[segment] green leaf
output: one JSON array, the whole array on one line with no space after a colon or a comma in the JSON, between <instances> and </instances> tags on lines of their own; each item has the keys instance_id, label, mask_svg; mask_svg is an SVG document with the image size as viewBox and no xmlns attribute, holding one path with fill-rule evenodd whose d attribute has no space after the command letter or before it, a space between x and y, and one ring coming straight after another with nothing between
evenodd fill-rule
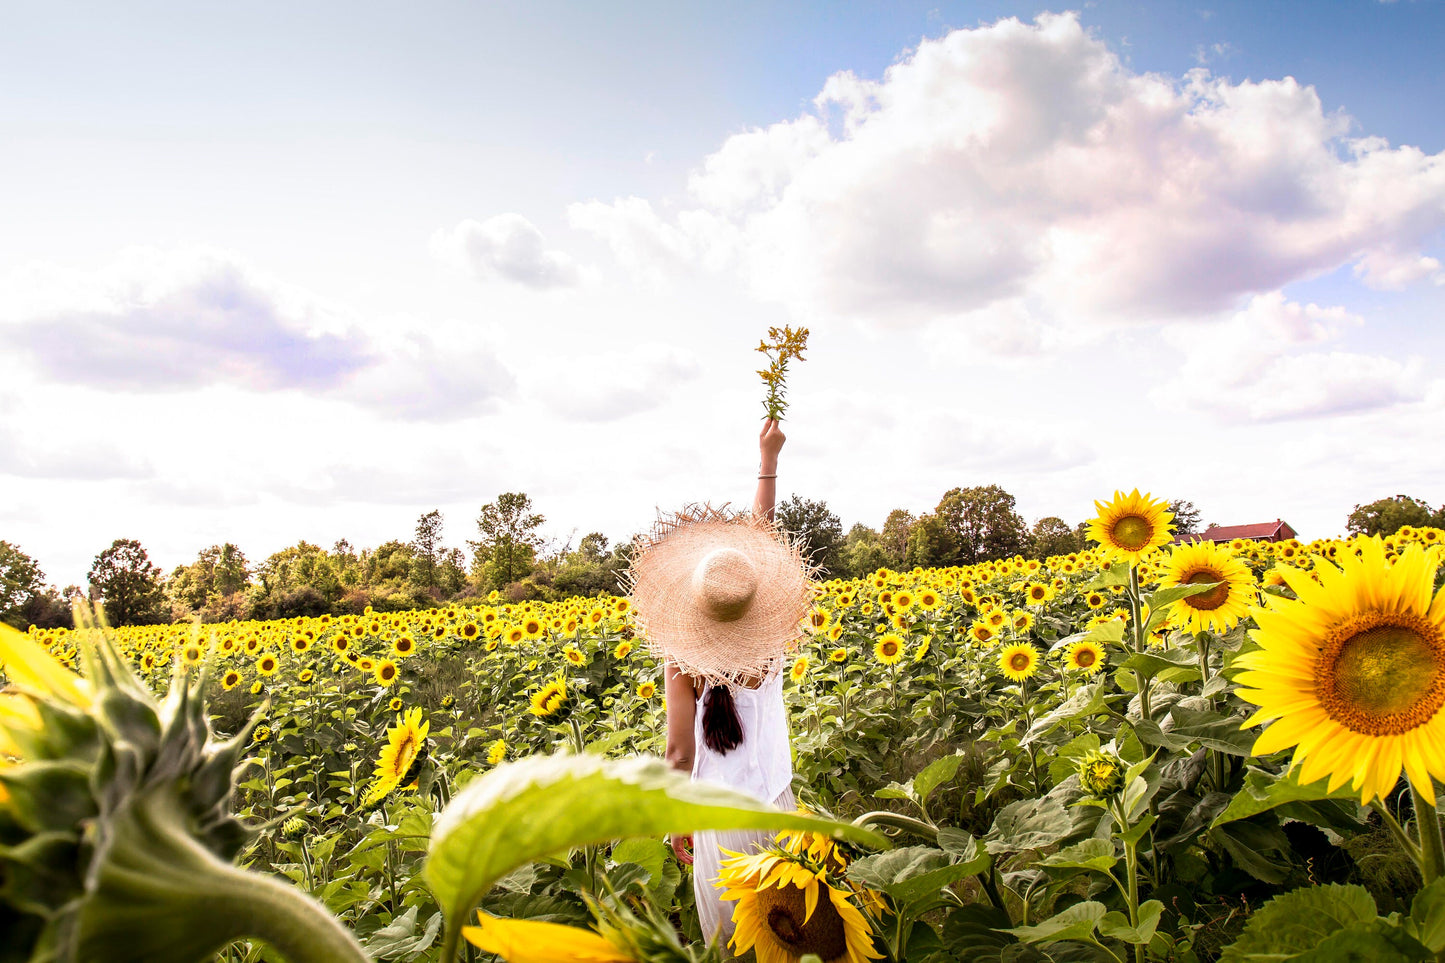
<instances>
[{"instance_id":1,"label":"green leaf","mask_svg":"<svg viewBox=\"0 0 1445 963\"><path fill-rule=\"evenodd\" d=\"M1067 700L1032 724L1020 744L1026 746L1045 735L1066 721L1095 714L1105 706L1105 685L1101 681L1082 686Z\"/></svg>"},{"instance_id":2,"label":"green leaf","mask_svg":"<svg viewBox=\"0 0 1445 963\"><path fill-rule=\"evenodd\" d=\"M948 853L926 845L901 848L859 859L849 867L848 875L850 879L886 894L899 905L905 907L934 897L945 886L977 873L988 865L987 853L978 854L972 861L953 863Z\"/></svg>"},{"instance_id":3,"label":"green leaf","mask_svg":"<svg viewBox=\"0 0 1445 963\"><path fill-rule=\"evenodd\" d=\"M1438 953L1445 949L1445 877L1434 881L1420 890L1412 901L1410 918L1413 924L1415 937L1433 952Z\"/></svg>"},{"instance_id":4,"label":"green leaf","mask_svg":"<svg viewBox=\"0 0 1445 963\"><path fill-rule=\"evenodd\" d=\"M1208 710L1194 711L1176 705L1169 713L1174 724L1171 734L1220 752L1243 757L1251 756L1256 733L1241 728L1242 718Z\"/></svg>"},{"instance_id":5,"label":"green leaf","mask_svg":"<svg viewBox=\"0 0 1445 963\"><path fill-rule=\"evenodd\" d=\"M963 760L962 754L956 754L935 759L914 776L912 782L913 788L921 803L926 803L930 795L936 788L954 777Z\"/></svg>"},{"instance_id":6,"label":"green leaf","mask_svg":"<svg viewBox=\"0 0 1445 963\"><path fill-rule=\"evenodd\" d=\"M1077 844L1065 848L1041 860L1041 865L1053 868L1066 868L1097 871L1103 872L1112 869L1117 861L1114 845L1111 839L1089 838Z\"/></svg>"},{"instance_id":7,"label":"green leaf","mask_svg":"<svg viewBox=\"0 0 1445 963\"><path fill-rule=\"evenodd\" d=\"M1143 602L1150 607L1151 615L1161 612L1168 606L1182 599L1207 592L1217 587L1222 582L1196 583L1185 584L1159 589L1143 597Z\"/></svg>"},{"instance_id":8,"label":"green leaf","mask_svg":"<svg viewBox=\"0 0 1445 963\"><path fill-rule=\"evenodd\" d=\"M1000 810L986 839L987 850L991 853L996 854L1041 848L1059 842L1073 830L1072 821L1061 800L1045 796L1037 799L1026 799L1011 803Z\"/></svg>"},{"instance_id":9,"label":"green leaf","mask_svg":"<svg viewBox=\"0 0 1445 963\"><path fill-rule=\"evenodd\" d=\"M1138 906L1138 926L1132 926L1124 914L1117 912L1110 912L1099 922L1098 929L1102 936L1120 940L1131 944L1146 945L1151 941L1157 929L1163 910L1163 904L1157 900L1148 900Z\"/></svg>"},{"instance_id":10,"label":"green leaf","mask_svg":"<svg viewBox=\"0 0 1445 963\"><path fill-rule=\"evenodd\" d=\"M1368 890L1356 885L1329 884L1325 886L1298 889L1271 900L1254 913L1238 939L1221 953L1221 963L1261 963L1292 958L1313 949L1331 934L1353 924L1373 920L1377 917L1377 908Z\"/></svg>"},{"instance_id":11,"label":"green leaf","mask_svg":"<svg viewBox=\"0 0 1445 963\"><path fill-rule=\"evenodd\" d=\"M650 880L648 888L654 888L663 878L663 868L667 861L670 851L668 845L660 840L651 838L633 838L621 841L613 847L611 858L618 863L631 863L642 867L649 875Z\"/></svg>"},{"instance_id":12,"label":"green leaf","mask_svg":"<svg viewBox=\"0 0 1445 963\"><path fill-rule=\"evenodd\" d=\"M372 957L383 960L407 957L419 953L432 945L440 931L443 916L439 913L433 913L419 933L417 923L418 906L412 906L404 913L394 919L391 923L372 934L363 946Z\"/></svg>"},{"instance_id":13,"label":"green leaf","mask_svg":"<svg viewBox=\"0 0 1445 963\"><path fill-rule=\"evenodd\" d=\"M436 818L423 875L447 918L447 944L452 947L465 917L495 881L525 863L575 847L629 837L728 829L800 829L848 839L880 849L890 848L887 839L861 827L809 815L782 812L741 793L689 779L658 759L641 757L613 760L587 755L534 756L504 764L470 782Z\"/></svg>"},{"instance_id":14,"label":"green leaf","mask_svg":"<svg viewBox=\"0 0 1445 963\"><path fill-rule=\"evenodd\" d=\"M1280 776L1255 767L1248 767L1242 787L1222 813L1211 824L1211 829L1294 802L1308 802L1331 799L1336 800L1359 799L1358 792L1350 792L1347 784L1334 792L1329 792L1326 778L1310 784L1300 784L1298 768Z\"/></svg>"},{"instance_id":15,"label":"green leaf","mask_svg":"<svg viewBox=\"0 0 1445 963\"><path fill-rule=\"evenodd\" d=\"M1320 941L1312 950L1294 958L1297 963L1419 963L1433 958L1433 954L1423 945L1390 921L1378 918L1341 929Z\"/></svg>"},{"instance_id":16,"label":"green leaf","mask_svg":"<svg viewBox=\"0 0 1445 963\"><path fill-rule=\"evenodd\" d=\"M1077 771L1079 763L1088 752L1100 750L1101 744L1100 737L1096 733L1089 732L1082 734L1063 746L1049 754L1048 770L1052 783L1056 785L1063 782Z\"/></svg>"},{"instance_id":17,"label":"green leaf","mask_svg":"<svg viewBox=\"0 0 1445 963\"><path fill-rule=\"evenodd\" d=\"M1027 943L1040 943L1067 940L1085 940L1092 936L1097 925L1108 914L1104 904L1092 901L1084 901L1073 905L1052 917L1036 925L1015 927L1002 930Z\"/></svg>"}]
</instances>

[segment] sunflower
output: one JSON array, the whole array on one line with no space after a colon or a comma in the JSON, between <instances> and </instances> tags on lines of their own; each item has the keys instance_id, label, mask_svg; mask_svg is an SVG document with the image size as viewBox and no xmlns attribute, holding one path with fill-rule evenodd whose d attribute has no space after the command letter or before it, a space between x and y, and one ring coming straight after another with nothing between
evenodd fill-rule
<instances>
[{"instance_id":1,"label":"sunflower","mask_svg":"<svg viewBox=\"0 0 1445 963\"><path fill-rule=\"evenodd\" d=\"M1013 628L1020 633L1025 633L1031 630L1034 624L1034 615L1027 611L1021 610L1012 614L1011 623Z\"/></svg>"},{"instance_id":2,"label":"sunflower","mask_svg":"<svg viewBox=\"0 0 1445 963\"><path fill-rule=\"evenodd\" d=\"M478 911L478 926L461 927L461 936L484 952L499 956L509 963L630 963L636 958L598 934L584 928L538 920L497 917Z\"/></svg>"},{"instance_id":3,"label":"sunflower","mask_svg":"<svg viewBox=\"0 0 1445 963\"><path fill-rule=\"evenodd\" d=\"M333 637L331 641L331 648L339 655L344 655L349 651L351 644L351 638L343 633Z\"/></svg>"},{"instance_id":4,"label":"sunflower","mask_svg":"<svg viewBox=\"0 0 1445 963\"><path fill-rule=\"evenodd\" d=\"M400 675L397 665L391 659L381 659L375 663L371 670L373 677L379 686L388 687L395 683Z\"/></svg>"},{"instance_id":5,"label":"sunflower","mask_svg":"<svg viewBox=\"0 0 1445 963\"><path fill-rule=\"evenodd\" d=\"M1070 669L1080 671L1086 674L1092 674L1100 670L1104 663L1105 655L1103 647L1095 641L1085 639L1071 644L1066 653L1066 667Z\"/></svg>"},{"instance_id":6,"label":"sunflower","mask_svg":"<svg viewBox=\"0 0 1445 963\"><path fill-rule=\"evenodd\" d=\"M887 665L896 664L903 656L905 645L903 639L894 633L890 633L881 637L874 645L873 650L876 659L881 663Z\"/></svg>"},{"instance_id":7,"label":"sunflower","mask_svg":"<svg viewBox=\"0 0 1445 963\"><path fill-rule=\"evenodd\" d=\"M298 634L291 639L290 645L292 650L297 653L303 653L309 649L312 643L312 639L308 635L302 634Z\"/></svg>"},{"instance_id":8,"label":"sunflower","mask_svg":"<svg viewBox=\"0 0 1445 963\"><path fill-rule=\"evenodd\" d=\"M278 660L273 656L269 654L261 657L256 664L258 673L263 676L271 676L278 670Z\"/></svg>"},{"instance_id":9,"label":"sunflower","mask_svg":"<svg viewBox=\"0 0 1445 963\"><path fill-rule=\"evenodd\" d=\"M1043 606L1052 600L1055 594L1052 586L1047 584L1035 582L1027 585L1025 589L1026 603L1031 606Z\"/></svg>"},{"instance_id":10,"label":"sunflower","mask_svg":"<svg viewBox=\"0 0 1445 963\"><path fill-rule=\"evenodd\" d=\"M389 701L389 709L393 712L400 712L405 704L400 696L394 697Z\"/></svg>"},{"instance_id":11,"label":"sunflower","mask_svg":"<svg viewBox=\"0 0 1445 963\"><path fill-rule=\"evenodd\" d=\"M926 589L919 592L917 602L918 607L925 612L931 612L937 609L941 602L940 597L937 592L930 589Z\"/></svg>"},{"instance_id":12,"label":"sunflower","mask_svg":"<svg viewBox=\"0 0 1445 963\"><path fill-rule=\"evenodd\" d=\"M900 611L907 611L914 605L916 600L914 594L906 590L901 590L894 594L891 600L893 605Z\"/></svg>"},{"instance_id":13,"label":"sunflower","mask_svg":"<svg viewBox=\"0 0 1445 963\"><path fill-rule=\"evenodd\" d=\"M201 644L195 641L190 641L183 647L181 655L182 662L187 666L193 666L199 663L203 655L204 650Z\"/></svg>"},{"instance_id":14,"label":"sunflower","mask_svg":"<svg viewBox=\"0 0 1445 963\"><path fill-rule=\"evenodd\" d=\"M831 623L831 617L828 611L824 609L815 607L809 612L807 623L809 630L814 634L820 634L827 631Z\"/></svg>"},{"instance_id":15,"label":"sunflower","mask_svg":"<svg viewBox=\"0 0 1445 963\"><path fill-rule=\"evenodd\" d=\"M613 653L613 657L618 660L627 658L630 654L633 648L633 643L629 640L622 640L616 646Z\"/></svg>"},{"instance_id":16,"label":"sunflower","mask_svg":"<svg viewBox=\"0 0 1445 963\"><path fill-rule=\"evenodd\" d=\"M297 678L298 682L303 685L311 683L313 681L315 676L314 672L311 668L307 668L298 673Z\"/></svg>"},{"instance_id":17,"label":"sunflower","mask_svg":"<svg viewBox=\"0 0 1445 963\"><path fill-rule=\"evenodd\" d=\"M1250 633L1261 649L1237 657L1241 698L1261 707L1244 725L1275 721L1257 739L1252 753L1264 755L1295 747L1292 765L1299 765L1301 780L1308 783L1328 776L1331 791L1349 781L1365 803L1391 792L1403 768L1416 792L1434 805L1433 778L1445 778L1445 657L1445 589L1431 597L1440 555L1415 543L1407 547L1392 565L1386 560L1382 541L1365 539L1359 557L1343 552L1336 564L1319 563L1312 574L1288 567L1280 571L1298 599L1265 595L1265 606L1250 610L1259 628Z\"/></svg>"},{"instance_id":18,"label":"sunflower","mask_svg":"<svg viewBox=\"0 0 1445 963\"><path fill-rule=\"evenodd\" d=\"M251 732L251 738L254 744L263 744L271 740L272 734L272 729L268 726L263 724L258 726Z\"/></svg>"},{"instance_id":19,"label":"sunflower","mask_svg":"<svg viewBox=\"0 0 1445 963\"><path fill-rule=\"evenodd\" d=\"M416 641L410 634L401 634L394 639L392 645L392 654L399 658L404 658L416 652ZM472 623L468 623L463 632L464 636L470 639L475 637L475 633L469 636L465 634L465 629L468 625L475 630L476 626Z\"/></svg>"},{"instance_id":20,"label":"sunflower","mask_svg":"<svg viewBox=\"0 0 1445 963\"><path fill-rule=\"evenodd\" d=\"M1107 601L1106 596L1097 591L1091 591L1085 597L1085 603L1089 609L1099 609L1103 607Z\"/></svg>"},{"instance_id":21,"label":"sunflower","mask_svg":"<svg viewBox=\"0 0 1445 963\"><path fill-rule=\"evenodd\" d=\"M1037 670L1039 662L1039 652L1031 643L1015 643L1004 648L999 654L998 663L1001 672L1011 681L1023 681L1032 676Z\"/></svg>"},{"instance_id":22,"label":"sunflower","mask_svg":"<svg viewBox=\"0 0 1445 963\"><path fill-rule=\"evenodd\" d=\"M649 680L639 684L636 691L638 698L645 700L649 700L655 695L657 687L655 683Z\"/></svg>"},{"instance_id":23,"label":"sunflower","mask_svg":"<svg viewBox=\"0 0 1445 963\"><path fill-rule=\"evenodd\" d=\"M529 617L522 623L522 629L524 634L527 639L537 639L542 635L544 628L543 622L539 618L533 617Z\"/></svg>"},{"instance_id":24,"label":"sunflower","mask_svg":"<svg viewBox=\"0 0 1445 963\"><path fill-rule=\"evenodd\" d=\"M927 655L930 649L932 641L932 636L925 636L919 646L916 650L912 661L916 663L922 662Z\"/></svg>"},{"instance_id":25,"label":"sunflower","mask_svg":"<svg viewBox=\"0 0 1445 963\"><path fill-rule=\"evenodd\" d=\"M564 679L559 678L547 683L530 697L529 711L535 716L549 720L559 717L568 705L568 694Z\"/></svg>"},{"instance_id":26,"label":"sunflower","mask_svg":"<svg viewBox=\"0 0 1445 963\"><path fill-rule=\"evenodd\" d=\"M1213 542L1197 542L1176 547L1170 555L1160 585L1165 588L1187 584L1220 583L1208 591L1178 600L1174 606L1174 612L1182 616L1180 627L1190 632L1211 631L1226 632L1248 614L1249 608L1257 599L1253 577L1245 564L1229 550L1217 547Z\"/></svg>"},{"instance_id":27,"label":"sunflower","mask_svg":"<svg viewBox=\"0 0 1445 963\"><path fill-rule=\"evenodd\" d=\"M423 721L421 708L415 707L398 716L396 725L387 730L387 742L380 751L371 784L361 802L362 808L369 808L379 803L394 790L413 781L427 753L426 740L429 733L429 722Z\"/></svg>"},{"instance_id":28,"label":"sunflower","mask_svg":"<svg viewBox=\"0 0 1445 963\"><path fill-rule=\"evenodd\" d=\"M1137 489L1126 495L1116 490L1113 500L1107 503L1095 501L1099 515L1088 522L1088 537L1100 544L1111 557L1137 564L1155 547L1168 543L1171 537L1169 524L1173 517L1164 502L1155 500L1147 493L1141 495Z\"/></svg>"},{"instance_id":29,"label":"sunflower","mask_svg":"<svg viewBox=\"0 0 1445 963\"><path fill-rule=\"evenodd\" d=\"M221 683L224 690L229 691L235 688L241 680L241 674L235 670L228 670L222 677Z\"/></svg>"},{"instance_id":30,"label":"sunflower","mask_svg":"<svg viewBox=\"0 0 1445 963\"><path fill-rule=\"evenodd\" d=\"M809 666L809 657L803 654L796 659L790 671L790 678L794 684L801 684L807 675Z\"/></svg>"},{"instance_id":31,"label":"sunflower","mask_svg":"<svg viewBox=\"0 0 1445 963\"><path fill-rule=\"evenodd\" d=\"M511 645L519 645L526 637L526 633L521 627L515 626L510 626L504 634L506 641Z\"/></svg>"},{"instance_id":32,"label":"sunflower","mask_svg":"<svg viewBox=\"0 0 1445 963\"><path fill-rule=\"evenodd\" d=\"M836 885L827 868L786 849L772 849L749 856L725 850L717 885L723 891L722 899L737 901L732 916L736 929L730 945L739 956L753 948L758 963L795 963L807 954L815 954L825 963L859 963L882 958L872 947L872 934L866 919L854 901L855 894L843 882Z\"/></svg>"},{"instance_id":33,"label":"sunflower","mask_svg":"<svg viewBox=\"0 0 1445 963\"><path fill-rule=\"evenodd\" d=\"M563 655L567 662L574 666L580 667L586 664L586 656L571 644L563 648Z\"/></svg>"},{"instance_id":34,"label":"sunflower","mask_svg":"<svg viewBox=\"0 0 1445 963\"><path fill-rule=\"evenodd\" d=\"M263 691L264 687L263 683L257 679L250 687L250 694L257 695Z\"/></svg>"},{"instance_id":35,"label":"sunflower","mask_svg":"<svg viewBox=\"0 0 1445 963\"><path fill-rule=\"evenodd\" d=\"M504 738L498 738L489 745L487 756L487 763L494 766L500 764L506 757L508 746Z\"/></svg>"},{"instance_id":36,"label":"sunflower","mask_svg":"<svg viewBox=\"0 0 1445 963\"><path fill-rule=\"evenodd\" d=\"M829 657L830 661L836 664L846 662L848 658L848 653L846 648L836 648L830 652Z\"/></svg>"}]
</instances>

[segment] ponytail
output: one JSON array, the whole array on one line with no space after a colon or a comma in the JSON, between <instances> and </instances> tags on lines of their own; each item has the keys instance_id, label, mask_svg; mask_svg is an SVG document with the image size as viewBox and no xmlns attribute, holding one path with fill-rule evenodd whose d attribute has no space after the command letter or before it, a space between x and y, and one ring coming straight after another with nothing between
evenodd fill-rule
<instances>
[{"instance_id":1,"label":"ponytail","mask_svg":"<svg viewBox=\"0 0 1445 963\"><path fill-rule=\"evenodd\" d=\"M702 720L704 741L708 748L720 754L725 754L740 745L743 740L741 722L729 687L715 685L709 688Z\"/></svg>"}]
</instances>

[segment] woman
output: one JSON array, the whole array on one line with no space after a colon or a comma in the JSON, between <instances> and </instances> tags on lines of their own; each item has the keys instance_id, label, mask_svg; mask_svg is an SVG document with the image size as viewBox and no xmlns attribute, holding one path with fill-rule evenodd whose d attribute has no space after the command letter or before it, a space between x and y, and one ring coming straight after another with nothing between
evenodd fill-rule
<instances>
[{"instance_id":1,"label":"woman","mask_svg":"<svg viewBox=\"0 0 1445 963\"><path fill-rule=\"evenodd\" d=\"M667 714L667 761L695 779L716 782L783 809L793 810L790 738L782 687L790 647L797 641L813 595L806 562L773 526L778 454L785 440L777 420L767 420L759 437L761 466L751 515L730 516L704 509L666 520L643 542L633 566L633 596L637 618L653 648L661 650L664 659ZM704 832L670 840L679 861L692 865L696 903L704 938L732 938L731 903L723 902L714 884L720 872L721 848L746 852L772 835L764 831Z\"/></svg>"}]
</instances>

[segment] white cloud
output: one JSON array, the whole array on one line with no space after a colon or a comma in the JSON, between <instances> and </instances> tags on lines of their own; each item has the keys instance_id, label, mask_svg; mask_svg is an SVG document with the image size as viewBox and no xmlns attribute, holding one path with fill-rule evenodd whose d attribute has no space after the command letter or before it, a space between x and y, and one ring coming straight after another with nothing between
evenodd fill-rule
<instances>
[{"instance_id":1,"label":"white cloud","mask_svg":"<svg viewBox=\"0 0 1445 963\"><path fill-rule=\"evenodd\" d=\"M315 396L341 399L383 415L403 419L449 420L477 415L511 393L515 381L491 347L465 335L432 336L426 333L383 329L373 336L361 331L350 311L263 273L231 254L203 249L160 250L139 248L125 251L96 272L74 271L47 264L33 265L0 280L0 339L29 372L50 383L103 392L176 393L230 386L254 393L292 389Z\"/></svg>"},{"instance_id":2,"label":"white cloud","mask_svg":"<svg viewBox=\"0 0 1445 963\"><path fill-rule=\"evenodd\" d=\"M572 287L581 281L582 272L577 263L565 252L548 248L542 232L526 218L517 213L503 213L481 222L471 219L463 220L453 228L436 231L431 240L431 250L436 257L482 280L500 279L538 290Z\"/></svg>"},{"instance_id":3,"label":"white cloud","mask_svg":"<svg viewBox=\"0 0 1445 963\"><path fill-rule=\"evenodd\" d=\"M811 113L731 137L692 174L688 200L672 216L639 196L572 206L571 224L606 239L624 266L664 273L687 261L739 271L760 295L783 302L802 319L849 316L880 324L915 323L1029 296L1049 315L1077 320L1207 316L1232 307L1242 298L1353 263L1384 284L1410 283L1439 269L1419 251L1445 224L1445 157L1349 135L1350 119L1324 110L1314 89L1289 79L1233 83L1200 69L1179 77L1134 73L1071 15L1042 15L1032 24L1008 20L926 41L874 82L843 72L828 79Z\"/></svg>"},{"instance_id":4,"label":"white cloud","mask_svg":"<svg viewBox=\"0 0 1445 963\"><path fill-rule=\"evenodd\" d=\"M623 351L613 351L573 358L558 357L541 372L532 387L532 393L541 404L553 413L571 421L588 422L610 422L657 407L668 401L674 391L700 374L700 365L690 352L660 344L640 344Z\"/></svg>"},{"instance_id":5,"label":"white cloud","mask_svg":"<svg viewBox=\"0 0 1445 963\"><path fill-rule=\"evenodd\" d=\"M1319 350L1342 337L1348 328L1362 326L1363 319L1338 307L1295 304L1278 292L1253 298L1245 308L1219 324L1177 324L1164 329L1163 338L1184 360L1177 377L1150 392L1156 403L1174 410L1211 412L1230 423L1272 421L1342 415L1419 401L1429 388L1420 362L1332 349Z\"/></svg>"},{"instance_id":6,"label":"white cloud","mask_svg":"<svg viewBox=\"0 0 1445 963\"><path fill-rule=\"evenodd\" d=\"M101 271L87 274L37 266L0 284L0 300L8 315L0 321L0 335L10 350L26 358L50 381L123 391L179 391L217 384L231 384L258 391L291 388L317 392L329 391L375 361L363 336L343 326L325 304L264 278L230 255L203 250L165 252L139 248L125 253Z\"/></svg>"}]
</instances>

